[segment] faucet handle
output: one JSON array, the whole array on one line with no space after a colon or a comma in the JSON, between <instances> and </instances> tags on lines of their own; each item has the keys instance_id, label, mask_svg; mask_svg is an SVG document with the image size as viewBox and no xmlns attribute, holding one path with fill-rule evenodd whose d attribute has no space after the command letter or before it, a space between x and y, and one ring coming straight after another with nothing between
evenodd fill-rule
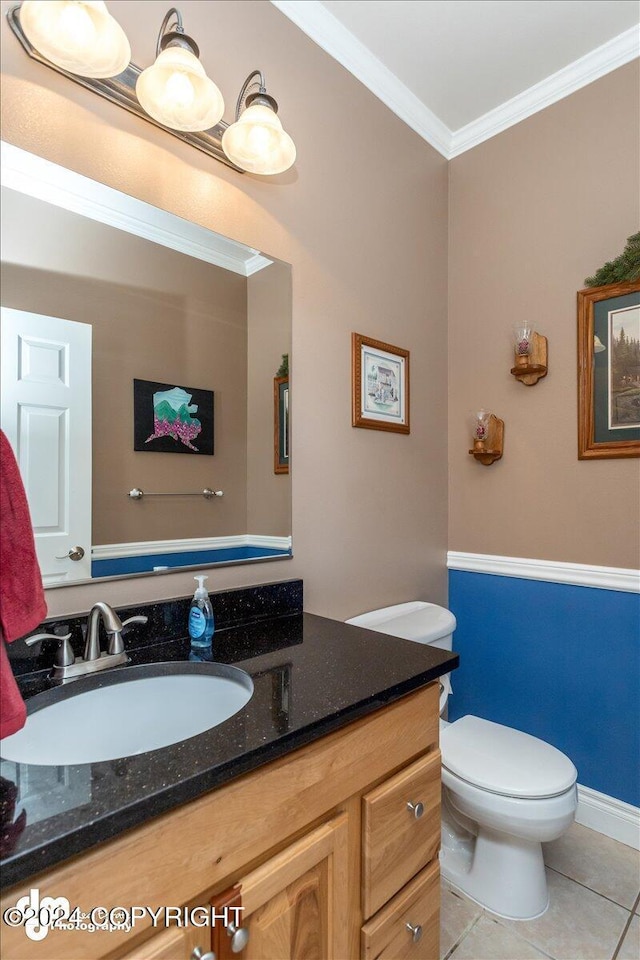
<instances>
[{"instance_id":1,"label":"faucet handle","mask_svg":"<svg viewBox=\"0 0 640 960\"><path fill-rule=\"evenodd\" d=\"M44 640L52 639L58 641L59 643L54 662L56 666L62 667L72 665L75 661L75 656L70 643L71 632L64 636L60 636L44 633L31 636L25 639L25 642L29 647Z\"/></svg>"},{"instance_id":2,"label":"faucet handle","mask_svg":"<svg viewBox=\"0 0 640 960\"><path fill-rule=\"evenodd\" d=\"M148 617L143 615L137 615L129 618L122 622L122 628L123 628L130 624L137 623L146 624L148 621Z\"/></svg>"},{"instance_id":3,"label":"faucet handle","mask_svg":"<svg viewBox=\"0 0 640 960\"><path fill-rule=\"evenodd\" d=\"M144 624L148 622L148 617L142 615L138 615L129 618L122 622L120 630L112 632L109 637L108 655L120 654L124 652L124 646L122 636L122 632L124 628L131 624L138 623Z\"/></svg>"}]
</instances>

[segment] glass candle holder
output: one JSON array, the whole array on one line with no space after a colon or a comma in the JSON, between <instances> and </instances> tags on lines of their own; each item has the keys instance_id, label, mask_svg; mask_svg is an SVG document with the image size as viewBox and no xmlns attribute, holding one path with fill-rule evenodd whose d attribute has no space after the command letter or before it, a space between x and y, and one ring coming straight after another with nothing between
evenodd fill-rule
<instances>
[{"instance_id":1,"label":"glass candle holder","mask_svg":"<svg viewBox=\"0 0 640 960\"><path fill-rule=\"evenodd\" d=\"M491 413L483 409L481 409L473 413L473 422L472 432L474 443L483 443L488 438L489 424Z\"/></svg>"},{"instance_id":2,"label":"glass candle holder","mask_svg":"<svg viewBox=\"0 0 640 960\"><path fill-rule=\"evenodd\" d=\"M514 345L516 357L523 357L530 356L532 352L533 330L531 326L525 325L515 325L513 329Z\"/></svg>"}]
</instances>

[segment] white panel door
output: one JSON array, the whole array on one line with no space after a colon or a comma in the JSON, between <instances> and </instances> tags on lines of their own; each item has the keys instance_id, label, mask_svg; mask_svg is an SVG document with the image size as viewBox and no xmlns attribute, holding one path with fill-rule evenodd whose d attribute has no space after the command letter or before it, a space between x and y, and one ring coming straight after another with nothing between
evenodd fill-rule
<instances>
[{"instance_id":1,"label":"white panel door","mask_svg":"<svg viewBox=\"0 0 640 960\"><path fill-rule=\"evenodd\" d=\"M38 558L45 586L91 578L91 325L1 307L0 322L2 395L0 421L16 455L29 502ZM78 547L85 553L81 559L73 560L68 555Z\"/></svg>"}]
</instances>

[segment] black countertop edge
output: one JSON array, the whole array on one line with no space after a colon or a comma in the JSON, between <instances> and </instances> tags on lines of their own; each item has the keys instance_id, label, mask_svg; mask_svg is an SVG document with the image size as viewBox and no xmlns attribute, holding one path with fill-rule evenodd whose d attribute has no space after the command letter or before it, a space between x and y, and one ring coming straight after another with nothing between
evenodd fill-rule
<instances>
[{"instance_id":1,"label":"black countertop edge","mask_svg":"<svg viewBox=\"0 0 640 960\"><path fill-rule=\"evenodd\" d=\"M348 708L332 716L250 752L238 759L228 761L211 770L175 784L102 818L97 822L88 824L26 853L3 865L0 886L2 890L73 857L87 852L102 843L121 835L125 831L142 825L241 776L313 742L425 686L445 671L439 666L397 685L394 689ZM458 655L452 655L452 662L446 664L447 670L458 666ZM148 807L152 798L154 807L153 814L149 816Z\"/></svg>"},{"instance_id":2,"label":"black countertop edge","mask_svg":"<svg viewBox=\"0 0 640 960\"><path fill-rule=\"evenodd\" d=\"M85 806L76 823L58 818L39 828L25 849L13 851L2 863L0 889L5 889L68 860L203 795L243 775L315 741L419 689L458 666L458 654L413 643L308 614L296 616L277 617L266 625L253 623L223 632L219 640L221 660L247 670L254 679L270 674L287 663L298 671L297 680L305 707L312 701L308 714L292 729L274 733L263 743L254 742L244 751L213 756L206 768L166 768L167 747L143 755L155 771L144 794L127 796L126 789L95 814ZM132 662L184 660L189 644L179 640L138 651ZM189 754L198 753L198 736L177 746L188 745Z\"/></svg>"}]
</instances>

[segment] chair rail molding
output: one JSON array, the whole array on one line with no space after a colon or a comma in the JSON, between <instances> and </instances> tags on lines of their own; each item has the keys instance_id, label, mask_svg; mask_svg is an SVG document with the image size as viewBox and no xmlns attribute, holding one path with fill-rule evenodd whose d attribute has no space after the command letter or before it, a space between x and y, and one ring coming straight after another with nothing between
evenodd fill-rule
<instances>
[{"instance_id":1,"label":"chair rail molding","mask_svg":"<svg viewBox=\"0 0 640 960\"><path fill-rule=\"evenodd\" d=\"M94 545L92 551L92 560L117 559L131 557L199 551L241 548L247 546L286 551L291 550L291 536L286 537L243 534L231 536L132 542Z\"/></svg>"},{"instance_id":2,"label":"chair rail molding","mask_svg":"<svg viewBox=\"0 0 640 960\"><path fill-rule=\"evenodd\" d=\"M447 567L453 570L551 582L633 593L640 593L640 570L505 556L449 551L447 555Z\"/></svg>"}]
</instances>

